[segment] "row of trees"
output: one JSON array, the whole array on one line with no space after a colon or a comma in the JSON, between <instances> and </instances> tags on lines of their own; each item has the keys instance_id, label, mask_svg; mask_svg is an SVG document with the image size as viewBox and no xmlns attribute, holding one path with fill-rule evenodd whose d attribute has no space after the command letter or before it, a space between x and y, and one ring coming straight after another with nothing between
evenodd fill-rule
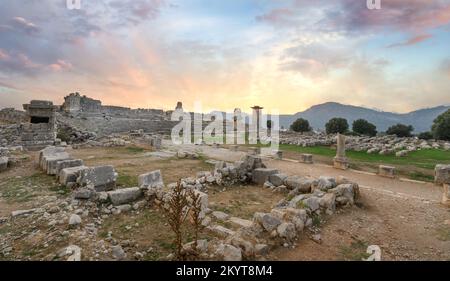
<instances>
[{"instance_id":1,"label":"row of trees","mask_svg":"<svg viewBox=\"0 0 450 281\"><path fill-rule=\"evenodd\" d=\"M349 125L346 119L342 118L332 118L326 123L325 127L327 134L344 133L352 133L360 135L374 136L378 133L375 125L364 119L355 120L352 125L352 132L349 131ZM449 110L437 117L434 121L430 132L424 132L418 135L419 138L426 139L432 139L432 138L444 140L450 140L450 110ZM399 137L411 137L414 130L412 125L397 124L388 128L385 134L392 135L396 135ZM298 132L307 132L312 130L312 129L307 119L299 118L291 124L291 130Z\"/></svg>"}]
</instances>

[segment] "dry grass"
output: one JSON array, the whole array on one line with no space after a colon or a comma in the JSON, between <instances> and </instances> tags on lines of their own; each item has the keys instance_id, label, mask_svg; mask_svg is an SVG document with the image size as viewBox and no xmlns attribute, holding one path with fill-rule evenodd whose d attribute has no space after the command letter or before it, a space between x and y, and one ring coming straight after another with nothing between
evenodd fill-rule
<instances>
[{"instance_id":1,"label":"dry grass","mask_svg":"<svg viewBox=\"0 0 450 281\"><path fill-rule=\"evenodd\" d=\"M257 186L238 186L229 188L224 191L218 188L209 191L209 199L210 207L215 210L224 212L230 215L250 220L255 212L269 212L275 204L285 197L284 195L279 193L275 193L267 189Z\"/></svg>"}]
</instances>

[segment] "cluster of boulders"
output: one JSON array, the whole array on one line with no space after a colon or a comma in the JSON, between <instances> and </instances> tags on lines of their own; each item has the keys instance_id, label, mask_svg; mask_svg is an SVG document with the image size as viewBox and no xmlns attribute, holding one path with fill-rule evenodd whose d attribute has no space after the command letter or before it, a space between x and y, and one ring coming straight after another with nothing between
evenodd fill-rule
<instances>
[{"instance_id":1,"label":"cluster of boulders","mask_svg":"<svg viewBox=\"0 0 450 281\"><path fill-rule=\"evenodd\" d=\"M91 132L84 130L79 129L65 122L58 121L60 122L57 123L58 129L58 134L60 137L64 137L64 141L70 144L74 144L85 143L85 142L94 140L97 138L97 134L93 132Z\"/></svg>"},{"instance_id":2,"label":"cluster of boulders","mask_svg":"<svg viewBox=\"0 0 450 281\"><path fill-rule=\"evenodd\" d=\"M392 135L388 135L384 136L369 137L365 136L346 136L346 149L356 151L365 151L370 154L376 154L385 155L394 154L398 157L404 157L408 155L408 152L424 149L437 149L450 150L450 142L431 140L423 140L416 137L408 137L402 138ZM280 144L291 144L305 147L310 146L328 146L336 144L336 136L322 133L306 133L282 132L280 138Z\"/></svg>"},{"instance_id":3,"label":"cluster of boulders","mask_svg":"<svg viewBox=\"0 0 450 281\"><path fill-rule=\"evenodd\" d=\"M299 133L291 131L287 131L285 132L280 132L280 138L279 140L280 144L288 144L300 146L304 147L325 146L329 146L336 143L336 137L333 135L328 135L324 133L312 133L314 132Z\"/></svg>"},{"instance_id":4,"label":"cluster of boulders","mask_svg":"<svg viewBox=\"0 0 450 281\"><path fill-rule=\"evenodd\" d=\"M275 169L266 168L259 156L247 155L241 160L234 163L216 162L214 172L199 172L196 178L188 178L180 180L183 187L195 189L202 194L202 223L208 231L216 235L219 239L197 241L197 249L203 258L220 259L231 261L250 259L267 254L270 248L278 245L291 246L306 226L310 230L315 241L320 241L320 231L315 225L315 221L319 220L322 214L331 215L340 207L353 205L359 196L359 188L357 184L344 178L321 177L317 179L297 176L288 176L279 172ZM250 183L288 193L285 199L281 201L268 213L255 213L252 221L232 216L220 211L213 211L208 208L208 187L212 185L228 187L232 185ZM170 192L165 192L161 189L151 189L147 194L158 204L165 204L170 198ZM186 252L191 252L194 244L191 242L183 246ZM168 185L170 191L175 185L174 183ZM224 224L232 225L234 229L228 228Z\"/></svg>"}]
</instances>

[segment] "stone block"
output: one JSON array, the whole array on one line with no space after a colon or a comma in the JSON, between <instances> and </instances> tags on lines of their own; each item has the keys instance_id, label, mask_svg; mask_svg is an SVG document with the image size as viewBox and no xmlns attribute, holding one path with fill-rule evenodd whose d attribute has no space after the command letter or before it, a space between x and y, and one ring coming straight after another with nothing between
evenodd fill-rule
<instances>
[{"instance_id":1,"label":"stone block","mask_svg":"<svg viewBox=\"0 0 450 281\"><path fill-rule=\"evenodd\" d=\"M162 177L161 172L160 170L156 170L145 174L140 175L138 178L138 183L139 187L148 188L153 188L165 186L164 185Z\"/></svg>"},{"instance_id":2,"label":"stone block","mask_svg":"<svg viewBox=\"0 0 450 281\"><path fill-rule=\"evenodd\" d=\"M445 165L439 164L435 166L435 183L440 185L441 184L450 184L450 165Z\"/></svg>"},{"instance_id":3,"label":"stone block","mask_svg":"<svg viewBox=\"0 0 450 281\"><path fill-rule=\"evenodd\" d=\"M343 157L337 157L333 158L333 160L334 168L343 170L347 170L349 167L349 163L347 158Z\"/></svg>"},{"instance_id":4,"label":"stone block","mask_svg":"<svg viewBox=\"0 0 450 281\"><path fill-rule=\"evenodd\" d=\"M89 169L88 167L84 166L78 166L80 167L76 167L66 168L62 169L59 174L59 180L60 184L65 185L66 185L69 183L76 183L77 179L80 175L81 171Z\"/></svg>"},{"instance_id":5,"label":"stone block","mask_svg":"<svg viewBox=\"0 0 450 281\"><path fill-rule=\"evenodd\" d=\"M99 166L86 169L82 170L78 179L77 178L77 183L81 186L86 186L93 187L97 192L102 191L112 190L115 186L117 177L118 176L114 169L114 167L110 165L105 166Z\"/></svg>"},{"instance_id":6,"label":"stone block","mask_svg":"<svg viewBox=\"0 0 450 281\"><path fill-rule=\"evenodd\" d=\"M125 188L107 192L108 193L108 197L112 203L112 204L116 206L125 204L133 202L139 199L143 194L141 189L137 187L133 187L129 188Z\"/></svg>"},{"instance_id":7,"label":"stone block","mask_svg":"<svg viewBox=\"0 0 450 281\"><path fill-rule=\"evenodd\" d=\"M278 173L276 174L270 175L268 179L270 183L274 185L275 186L279 186L283 185L285 180L288 176L286 174Z\"/></svg>"},{"instance_id":8,"label":"stone block","mask_svg":"<svg viewBox=\"0 0 450 281\"><path fill-rule=\"evenodd\" d=\"M313 155L311 154L301 154L300 157L300 162L302 163L309 164L313 164Z\"/></svg>"},{"instance_id":9,"label":"stone block","mask_svg":"<svg viewBox=\"0 0 450 281\"><path fill-rule=\"evenodd\" d=\"M0 172L2 172L6 170L8 166L8 161L9 161L8 157L0 157Z\"/></svg>"},{"instance_id":10,"label":"stone block","mask_svg":"<svg viewBox=\"0 0 450 281\"><path fill-rule=\"evenodd\" d=\"M70 160L63 160L57 161L54 167L51 171L48 172L49 174L54 175L59 175L60 171L63 169L67 168L83 166L83 160L79 159L72 159Z\"/></svg>"},{"instance_id":11,"label":"stone block","mask_svg":"<svg viewBox=\"0 0 450 281\"><path fill-rule=\"evenodd\" d=\"M276 169L264 168L259 168L252 171L252 181L257 184L262 186L268 179L270 175L277 174L280 172Z\"/></svg>"},{"instance_id":12,"label":"stone block","mask_svg":"<svg viewBox=\"0 0 450 281\"><path fill-rule=\"evenodd\" d=\"M395 167L383 165L379 165L379 170L378 175L383 177L394 178L395 178Z\"/></svg>"}]
</instances>

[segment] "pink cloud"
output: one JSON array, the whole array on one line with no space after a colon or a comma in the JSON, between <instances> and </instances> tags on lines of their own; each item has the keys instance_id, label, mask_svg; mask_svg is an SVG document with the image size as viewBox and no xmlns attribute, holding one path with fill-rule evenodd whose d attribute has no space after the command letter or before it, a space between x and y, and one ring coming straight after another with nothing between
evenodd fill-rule
<instances>
[{"instance_id":1,"label":"pink cloud","mask_svg":"<svg viewBox=\"0 0 450 281\"><path fill-rule=\"evenodd\" d=\"M404 42L393 44L386 47L389 48L399 47L413 45L423 42L432 37L432 35L428 34L422 34L424 35L419 35L411 38Z\"/></svg>"},{"instance_id":2,"label":"pink cloud","mask_svg":"<svg viewBox=\"0 0 450 281\"><path fill-rule=\"evenodd\" d=\"M5 60L9 58L8 54L6 54L6 52L4 50L0 49L0 60Z\"/></svg>"},{"instance_id":3,"label":"pink cloud","mask_svg":"<svg viewBox=\"0 0 450 281\"><path fill-rule=\"evenodd\" d=\"M63 60L59 59L60 60L56 60L58 61L54 63L49 65L48 67L53 71L57 72L65 70L69 70L73 68L72 64Z\"/></svg>"}]
</instances>

